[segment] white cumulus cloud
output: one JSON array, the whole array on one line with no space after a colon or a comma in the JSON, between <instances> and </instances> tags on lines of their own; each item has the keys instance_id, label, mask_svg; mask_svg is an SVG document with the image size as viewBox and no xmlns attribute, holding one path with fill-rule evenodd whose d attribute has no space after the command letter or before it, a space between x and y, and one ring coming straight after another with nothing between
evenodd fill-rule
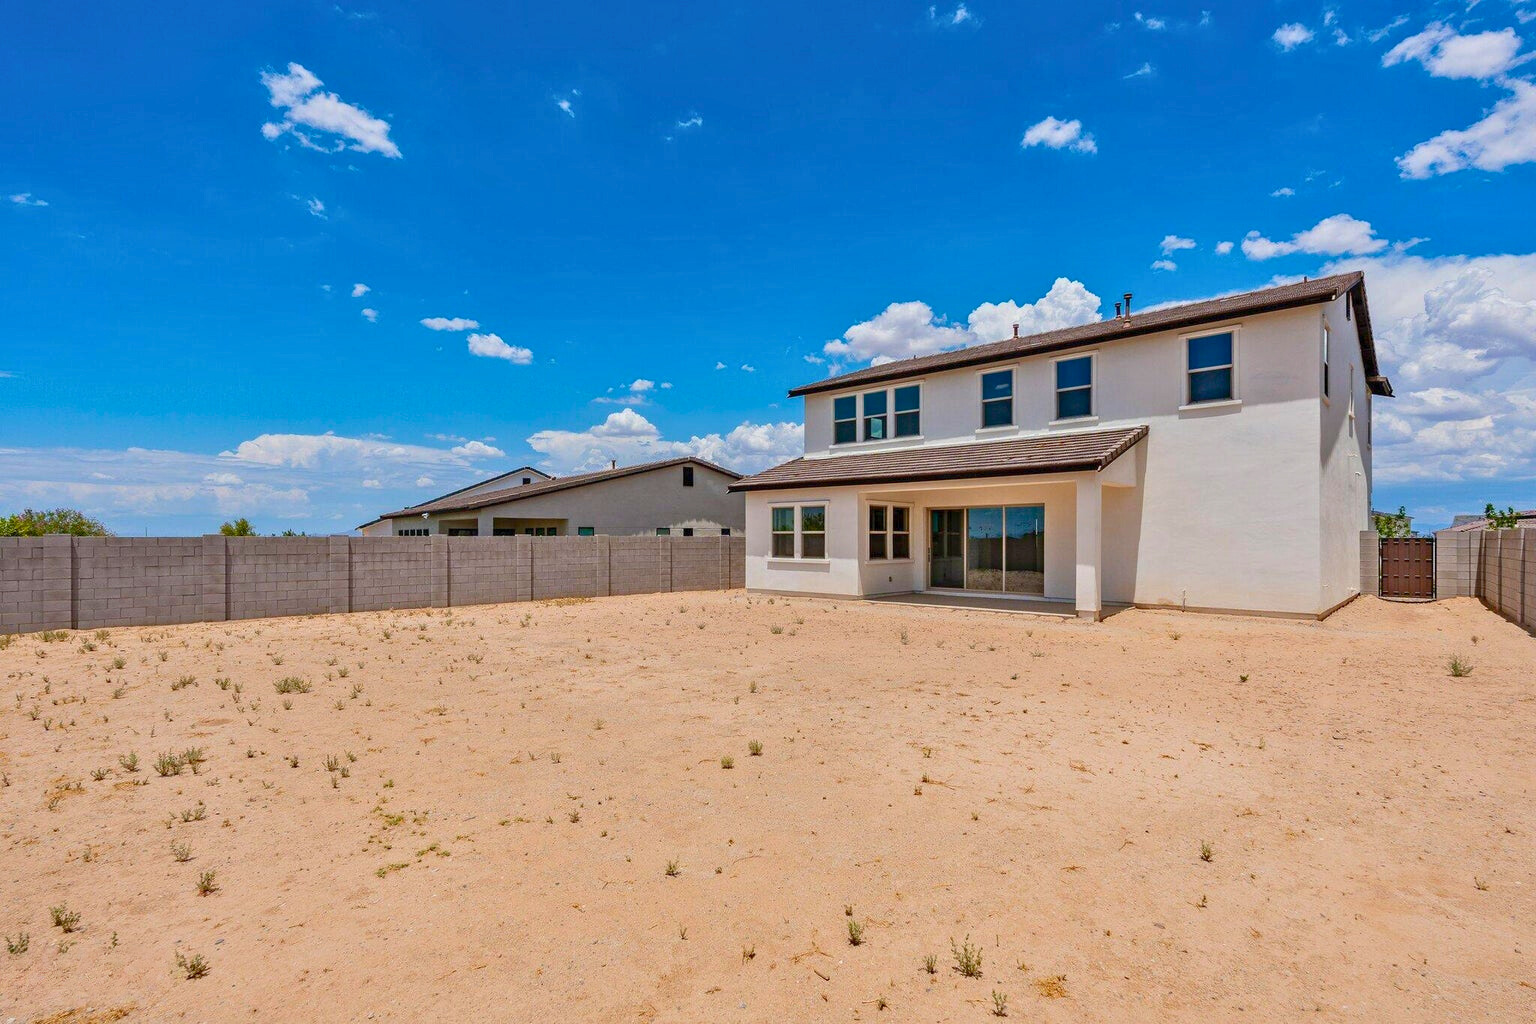
<instances>
[{"instance_id":1,"label":"white cumulus cloud","mask_svg":"<svg viewBox=\"0 0 1536 1024\"><path fill-rule=\"evenodd\" d=\"M358 106L342 101L336 93L320 91L321 81L311 71L296 63L289 63L287 73L266 71L261 74L261 82L268 90L271 105L283 111L282 121L263 123L262 134L271 141L289 134L303 146L325 152L336 152L346 149L362 152L376 152L391 158L399 158L402 152L389 137L391 125Z\"/></svg>"},{"instance_id":2,"label":"white cumulus cloud","mask_svg":"<svg viewBox=\"0 0 1536 1024\"><path fill-rule=\"evenodd\" d=\"M1382 66L1388 67L1408 61L1418 61L1434 76L1452 79L1489 79L1507 72L1516 64L1522 42L1513 28L1463 35L1441 22L1434 22L1418 33L1403 40L1389 50L1382 58Z\"/></svg>"},{"instance_id":3,"label":"white cumulus cloud","mask_svg":"<svg viewBox=\"0 0 1536 1024\"><path fill-rule=\"evenodd\" d=\"M1398 398L1374 400L1377 479L1392 482L1536 478L1536 254L1430 257L1388 255L1336 261L1322 268L1324 274L1360 269L1366 273L1378 350L1384 371L1392 377Z\"/></svg>"},{"instance_id":4,"label":"white cumulus cloud","mask_svg":"<svg viewBox=\"0 0 1536 1024\"><path fill-rule=\"evenodd\" d=\"M41 207L45 207L49 205L48 201L32 196L34 195L29 192L8 195L8 199L11 203L22 206Z\"/></svg>"},{"instance_id":5,"label":"white cumulus cloud","mask_svg":"<svg viewBox=\"0 0 1536 1024\"><path fill-rule=\"evenodd\" d=\"M892 303L875 318L849 327L841 338L826 342L822 351L836 363L880 363L1009 338L1017 322L1021 334L1032 334L1099 320L1100 299L1078 282L1058 277L1046 295L1030 304L1011 301L983 303L971 311L964 326L936 316L928 304L918 301Z\"/></svg>"},{"instance_id":6,"label":"white cumulus cloud","mask_svg":"<svg viewBox=\"0 0 1536 1024\"><path fill-rule=\"evenodd\" d=\"M1370 223L1344 213L1326 218L1310 229L1297 233L1288 241L1274 241L1255 231L1250 231L1241 244L1242 251L1251 260L1264 260L1295 253L1336 256L1351 255L1367 255L1387 249L1389 242L1376 237Z\"/></svg>"},{"instance_id":7,"label":"white cumulus cloud","mask_svg":"<svg viewBox=\"0 0 1536 1024\"><path fill-rule=\"evenodd\" d=\"M379 314L376 309L364 307L360 312L363 317L371 323L377 322Z\"/></svg>"},{"instance_id":8,"label":"white cumulus cloud","mask_svg":"<svg viewBox=\"0 0 1536 1024\"><path fill-rule=\"evenodd\" d=\"M1078 119L1062 120L1052 116L1048 116L1027 129L1021 141L1021 147L1026 148L1041 146L1057 150L1064 149L1091 154L1097 152L1097 145L1093 136L1083 130L1082 122Z\"/></svg>"},{"instance_id":9,"label":"white cumulus cloud","mask_svg":"<svg viewBox=\"0 0 1536 1024\"><path fill-rule=\"evenodd\" d=\"M1314 37L1314 32L1302 23L1287 23L1276 29L1272 36L1273 41L1284 51L1288 52L1303 44L1310 42Z\"/></svg>"},{"instance_id":10,"label":"white cumulus cloud","mask_svg":"<svg viewBox=\"0 0 1536 1024\"><path fill-rule=\"evenodd\" d=\"M1472 168L1489 171L1501 171L1512 165L1536 162L1536 85L1522 79L1504 79L1511 93L1498 102L1483 119L1465 129L1446 131L1416 146L1397 160L1402 178L1422 179Z\"/></svg>"},{"instance_id":11,"label":"white cumulus cloud","mask_svg":"<svg viewBox=\"0 0 1536 1024\"><path fill-rule=\"evenodd\" d=\"M1181 237L1175 234L1167 234L1160 243L1160 248L1163 255L1168 256L1179 250L1192 249L1196 248L1196 243L1193 239Z\"/></svg>"},{"instance_id":12,"label":"white cumulus cloud","mask_svg":"<svg viewBox=\"0 0 1536 1024\"><path fill-rule=\"evenodd\" d=\"M696 434L685 440L667 440L658 428L637 411L627 408L610 414L603 422L579 431L541 430L526 438L529 447L543 455L542 465L556 473L571 473L606 468L612 459L622 466L691 454L741 472L755 472L803 454L803 427L797 423L742 423L725 433Z\"/></svg>"},{"instance_id":13,"label":"white cumulus cloud","mask_svg":"<svg viewBox=\"0 0 1536 1024\"><path fill-rule=\"evenodd\" d=\"M364 283L355 283L352 288L351 295L354 298L358 298L367 294L372 289Z\"/></svg>"},{"instance_id":14,"label":"white cumulus cloud","mask_svg":"<svg viewBox=\"0 0 1536 1024\"><path fill-rule=\"evenodd\" d=\"M442 317L423 318L420 322L423 326L435 331L450 331L455 332L478 329L481 325L477 320L457 317L450 318Z\"/></svg>"},{"instance_id":15,"label":"white cumulus cloud","mask_svg":"<svg viewBox=\"0 0 1536 1024\"><path fill-rule=\"evenodd\" d=\"M509 345L499 336L493 333L480 334L476 333L469 336L467 342L468 351L473 355L492 358L502 359L517 365L526 365L532 362L532 352L527 348Z\"/></svg>"}]
</instances>

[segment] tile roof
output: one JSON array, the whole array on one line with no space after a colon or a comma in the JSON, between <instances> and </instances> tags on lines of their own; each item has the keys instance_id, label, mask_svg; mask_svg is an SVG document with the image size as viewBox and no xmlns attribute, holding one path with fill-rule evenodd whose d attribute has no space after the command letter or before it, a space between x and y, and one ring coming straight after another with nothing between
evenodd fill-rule
<instances>
[{"instance_id":1,"label":"tile roof","mask_svg":"<svg viewBox=\"0 0 1536 1024\"><path fill-rule=\"evenodd\" d=\"M1443 532L1469 532L1489 529L1491 521L1487 518L1482 516L1469 517L1458 523L1454 523ZM1521 524L1521 528L1528 528L1523 525L1529 521L1536 521L1536 509L1516 511L1517 523Z\"/></svg>"},{"instance_id":2,"label":"tile roof","mask_svg":"<svg viewBox=\"0 0 1536 1024\"><path fill-rule=\"evenodd\" d=\"M791 398L897 379L923 373L980 365L1028 355L1065 350L1158 332L1185 329L1242 316L1287 309L1329 301L1348 293L1359 328L1366 380L1373 394L1392 396L1390 381L1380 373L1365 295L1363 273L1355 272L1277 286L1201 301L1152 309L1127 318L1112 318L1093 323L863 368L789 390Z\"/></svg>"},{"instance_id":3,"label":"tile roof","mask_svg":"<svg viewBox=\"0 0 1536 1024\"><path fill-rule=\"evenodd\" d=\"M501 490L456 497L451 495L397 511L383 514L380 519L393 519L432 513L466 511L513 502L637 474L687 464L702 466L739 480L740 474L697 457L685 456L676 458L562 477L548 481Z\"/></svg>"},{"instance_id":4,"label":"tile roof","mask_svg":"<svg viewBox=\"0 0 1536 1024\"><path fill-rule=\"evenodd\" d=\"M1149 427L1143 426L1072 433L1058 433L1002 440L814 458L798 458L731 485L733 491L780 489L797 487L929 481L947 479L1024 475L1103 469L1147 435Z\"/></svg>"}]
</instances>

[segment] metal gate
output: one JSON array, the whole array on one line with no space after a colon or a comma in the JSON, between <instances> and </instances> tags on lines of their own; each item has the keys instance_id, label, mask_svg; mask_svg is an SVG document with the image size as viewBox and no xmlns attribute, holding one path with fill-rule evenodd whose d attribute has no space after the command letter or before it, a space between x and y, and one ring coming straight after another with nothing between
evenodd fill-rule
<instances>
[{"instance_id":1,"label":"metal gate","mask_svg":"<svg viewBox=\"0 0 1536 1024\"><path fill-rule=\"evenodd\" d=\"M1385 538L1380 541L1380 593L1382 597L1399 598L1434 599L1434 538L1405 538Z\"/></svg>"}]
</instances>

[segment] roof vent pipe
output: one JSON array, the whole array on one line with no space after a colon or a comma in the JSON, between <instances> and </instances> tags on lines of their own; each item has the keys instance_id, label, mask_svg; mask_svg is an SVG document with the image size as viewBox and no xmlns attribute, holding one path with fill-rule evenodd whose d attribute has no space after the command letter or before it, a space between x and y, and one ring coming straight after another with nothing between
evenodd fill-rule
<instances>
[{"instance_id":1,"label":"roof vent pipe","mask_svg":"<svg viewBox=\"0 0 1536 1024\"><path fill-rule=\"evenodd\" d=\"M1124 301L1124 315L1126 319L1130 319L1131 315L1131 308L1132 292L1126 292L1123 297Z\"/></svg>"},{"instance_id":2,"label":"roof vent pipe","mask_svg":"<svg viewBox=\"0 0 1536 1024\"><path fill-rule=\"evenodd\" d=\"M610 459L610 469L616 469L617 464L615 459Z\"/></svg>"},{"instance_id":3,"label":"roof vent pipe","mask_svg":"<svg viewBox=\"0 0 1536 1024\"><path fill-rule=\"evenodd\" d=\"M1122 316L1121 308L1122 306L1121 302L1117 301L1115 304L1115 318L1119 320Z\"/></svg>"},{"instance_id":4,"label":"roof vent pipe","mask_svg":"<svg viewBox=\"0 0 1536 1024\"><path fill-rule=\"evenodd\" d=\"M1013 332L1013 337L1018 339L1020 324L1015 322L1012 326Z\"/></svg>"}]
</instances>

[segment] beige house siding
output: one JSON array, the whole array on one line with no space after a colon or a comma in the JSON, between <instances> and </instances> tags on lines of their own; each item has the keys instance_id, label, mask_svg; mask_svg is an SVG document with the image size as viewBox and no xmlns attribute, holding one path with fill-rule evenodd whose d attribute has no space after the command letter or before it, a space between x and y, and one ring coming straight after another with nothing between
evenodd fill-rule
<instances>
[{"instance_id":1,"label":"beige house siding","mask_svg":"<svg viewBox=\"0 0 1536 1024\"><path fill-rule=\"evenodd\" d=\"M493 536L496 529L514 529L520 536L528 529L541 528L560 536L576 536L581 528L590 527L596 535L621 536L655 535L660 528L681 537L687 529L697 536L743 535L746 524L744 496L727 491L734 478L702 464L687 464L693 471L694 486L684 486L684 465L671 465L482 508L381 520L391 536L406 530L427 530L433 535L446 534L452 529L475 529L480 537Z\"/></svg>"}]
</instances>

